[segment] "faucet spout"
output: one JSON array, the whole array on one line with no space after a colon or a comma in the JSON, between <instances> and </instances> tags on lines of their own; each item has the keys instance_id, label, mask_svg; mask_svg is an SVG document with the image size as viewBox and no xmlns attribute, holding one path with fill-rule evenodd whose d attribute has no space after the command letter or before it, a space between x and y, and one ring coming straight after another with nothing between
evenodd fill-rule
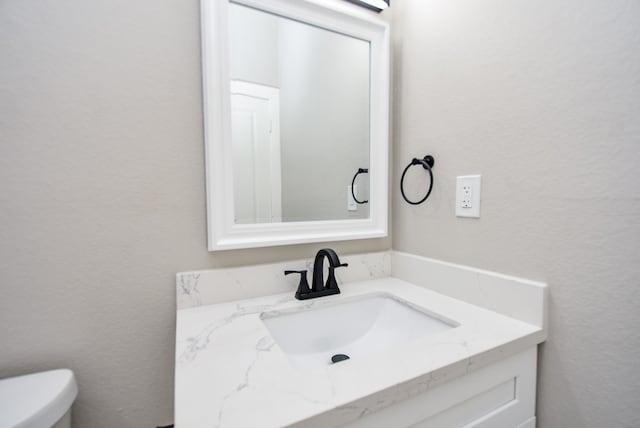
<instances>
[{"instance_id":1,"label":"faucet spout","mask_svg":"<svg viewBox=\"0 0 640 428\"><path fill-rule=\"evenodd\" d=\"M294 273L300 274L300 282L297 290L295 294L296 299L303 300L336 294L340 293L334 272L336 268L348 266L348 263L341 263L335 251L329 248L325 248L318 251L315 257L312 282L312 288L310 290L306 278L306 270L299 271L291 270L286 270L283 274L288 275ZM324 262L325 257L329 263L327 280L325 284L323 277Z\"/></svg>"},{"instance_id":2,"label":"faucet spout","mask_svg":"<svg viewBox=\"0 0 640 428\"><path fill-rule=\"evenodd\" d=\"M314 264L312 284L312 292L320 292L326 289L329 290L338 290L331 294L336 294L340 292L335 278L334 272L335 268L348 266L348 263L341 263L336 253L333 249L326 248L318 251L315 257ZM329 262L329 272L326 284L324 283L323 274L325 256Z\"/></svg>"}]
</instances>

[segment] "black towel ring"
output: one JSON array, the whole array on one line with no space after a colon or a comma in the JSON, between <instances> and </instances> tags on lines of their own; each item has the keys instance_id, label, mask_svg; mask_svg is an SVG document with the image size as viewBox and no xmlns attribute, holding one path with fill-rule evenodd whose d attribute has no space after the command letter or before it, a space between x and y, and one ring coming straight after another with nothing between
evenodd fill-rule
<instances>
[{"instance_id":1,"label":"black towel ring","mask_svg":"<svg viewBox=\"0 0 640 428\"><path fill-rule=\"evenodd\" d=\"M426 155L423 159L413 158L411 162L405 168L403 172L401 177L400 188L402 196L406 202L413 205L417 205L423 203L429 196L432 190L433 186L433 175L432 170L434 163L434 159L431 155ZM430 177L430 182L428 190L425 196L420 200L416 202L409 200L405 194L404 189L404 181L405 175L409 168L415 165L421 165L427 170Z\"/></svg>"},{"instance_id":2,"label":"black towel ring","mask_svg":"<svg viewBox=\"0 0 640 428\"><path fill-rule=\"evenodd\" d=\"M355 195L354 188L355 181L358 175L362 173L367 173L369 172L368 168L359 168L352 180L351 191L352 196L354 201L358 204L365 204L369 202L368 200L359 201L356 197Z\"/></svg>"}]
</instances>

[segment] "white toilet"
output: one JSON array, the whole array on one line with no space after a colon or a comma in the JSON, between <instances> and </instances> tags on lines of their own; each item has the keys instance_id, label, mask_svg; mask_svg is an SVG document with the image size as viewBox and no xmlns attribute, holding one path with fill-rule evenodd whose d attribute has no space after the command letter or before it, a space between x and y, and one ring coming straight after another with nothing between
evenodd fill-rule
<instances>
[{"instance_id":1,"label":"white toilet","mask_svg":"<svg viewBox=\"0 0 640 428\"><path fill-rule=\"evenodd\" d=\"M60 369L4 379L0 380L0 428L71 428L71 407L78 393L78 389L73 372L67 369Z\"/></svg>"}]
</instances>

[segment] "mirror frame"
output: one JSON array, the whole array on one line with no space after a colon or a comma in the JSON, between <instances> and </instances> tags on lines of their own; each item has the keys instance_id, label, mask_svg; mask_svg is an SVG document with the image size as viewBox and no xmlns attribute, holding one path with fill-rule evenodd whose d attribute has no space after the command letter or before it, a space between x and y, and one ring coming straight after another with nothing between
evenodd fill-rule
<instances>
[{"instance_id":1,"label":"mirror frame","mask_svg":"<svg viewBox=\"0 0 640 428\"><path fill-rule=\"evenodd\" d=\"M234 208L231 145L231 122L228 32L228 7L230 0L201 0L204 126L207 205L208 249L213 251L319 242L385 237L388 233L389 110L389 25L382 20L345 2L337 0L232 0L233 3L244 5L370 42L370 196L370 210L368 219L353 219L247 224L235 224L233 212Z\"/></svg>"}]
</instances>

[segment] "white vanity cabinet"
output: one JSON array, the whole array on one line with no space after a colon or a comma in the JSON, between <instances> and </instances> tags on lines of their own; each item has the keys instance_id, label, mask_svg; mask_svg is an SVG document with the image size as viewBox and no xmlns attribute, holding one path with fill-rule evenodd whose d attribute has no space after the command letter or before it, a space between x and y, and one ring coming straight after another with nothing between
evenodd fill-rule
<instances>
[{"instance_id":1,"label":"white vanity cabinet","mask_svg":"<svg viewBox=\"0 0 640 428\"><path fill-rule=\"evenodd\" d=\"M350 428L386 428L390 427L433 428L471 427L484 428L535 428L536 367L537 351L535 346L527 350L431 389L378 411L364 416L355 422L344 426ZM312 422L304 426L315 426Z\"/></svg>"}]
</instances>

